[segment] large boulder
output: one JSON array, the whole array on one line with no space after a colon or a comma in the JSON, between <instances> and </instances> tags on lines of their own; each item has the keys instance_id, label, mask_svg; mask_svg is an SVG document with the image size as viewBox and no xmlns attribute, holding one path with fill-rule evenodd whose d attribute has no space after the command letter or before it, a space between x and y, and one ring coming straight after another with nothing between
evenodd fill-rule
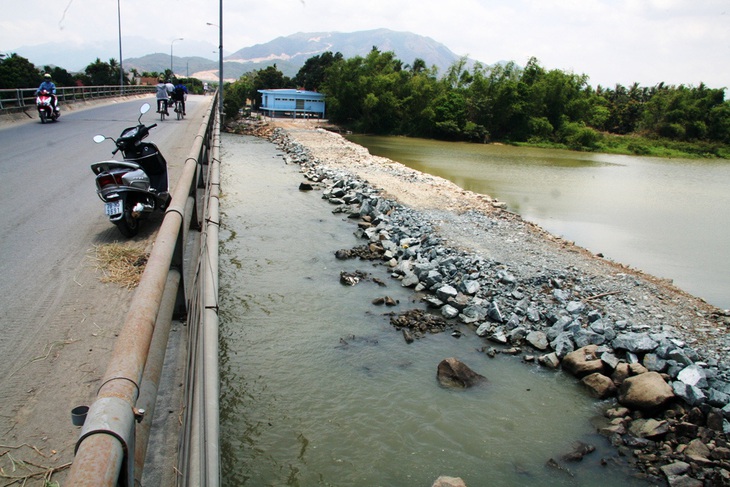
<instances>
[{"instance_id":1,"label":"large boulder","mask_svg":"<svg viewBox=\"0 0 730 487\"><path fill-rule=\"evenodd\" d=\"M648 372L643 374L627 378L623 382L620 387L618 397L619 403L625 406L633 409L650 410L660 406L666 402L674 396L672 388L663 378L658 372Z\"/></svg>"},{"instance_id":2,"label":"large boulder","mask_svg":"<svg viewBox=\"0 0 730 487\"><path fill-rule=\"evenodd\" d=\"M603 373L604 364L596 352L598 347L595 345L589 345L569 353L562 359L562 368L576 377L581 378L594 373Z\"/></svg>"},{"instance_id":3,"label":"large boulder","mask_svg":"<svg viewBox=\"0 0 730 487\"><path fill-rule=\"evenodd\" d=\"M459 388L468 388L487 380L485 377L475 372L462 362L453 357L442 360L439 364L437 370L437 377L440 384L446 387Z\"/></svg>"}]
</instances>

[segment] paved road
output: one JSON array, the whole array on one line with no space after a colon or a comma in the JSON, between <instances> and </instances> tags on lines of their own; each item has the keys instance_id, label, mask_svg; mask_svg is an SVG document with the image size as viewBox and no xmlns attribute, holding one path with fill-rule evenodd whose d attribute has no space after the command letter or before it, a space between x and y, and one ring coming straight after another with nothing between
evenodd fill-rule
<instances>
[{"instance_id":1,"label":"paved road","mask_svg":"<svg viewBox=\"0 0 730 487\"><path fill-rule=\"evenodd\" d=\"M0 128L0 358L0 444L16 446L15 457L53 467L71 461L78 430L70 424L70 410L78 404L89 404L95 396L117 333L125 318L132 292L117 285L100 283L101 272L95 268L94 248L102 244L126 240L104 215L103 204L96 195L90 163L111 158L112 143L95 144L91 138L97 133L116 137L124 127L135 125L142 103L153 98L106 104L77 111L65 111L59 122L45 125L33 120ZM186 120L167 119L152 130L149 139L157 144L168 161L174 186L211 97L189 96ZM134 240L148 246L161 218L143 222L141 232ZM156 120L152 110L141 119L148 124ZM43 453L39 458L35 449Z\"/></svg>"}]
</instances>

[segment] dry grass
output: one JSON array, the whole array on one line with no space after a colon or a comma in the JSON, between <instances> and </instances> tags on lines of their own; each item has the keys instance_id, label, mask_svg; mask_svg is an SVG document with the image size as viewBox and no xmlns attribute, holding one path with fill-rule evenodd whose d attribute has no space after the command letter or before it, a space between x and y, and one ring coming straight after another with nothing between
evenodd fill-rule
<instances>
[{"instance_id":1,"label":"dry grass","mask_svg":"<svg viewBox=\"0 0 730 487\"><path fill-rule=\"evenodd\" d=\"M149 254L145 252L144 247L138 244L127 244L113 243L103 245L95 246L95 252L96 268L102 272L102 282L109 283L117 283L129 289L135 288L138 284L148 259Z\"/></svg>"}]
</instances>

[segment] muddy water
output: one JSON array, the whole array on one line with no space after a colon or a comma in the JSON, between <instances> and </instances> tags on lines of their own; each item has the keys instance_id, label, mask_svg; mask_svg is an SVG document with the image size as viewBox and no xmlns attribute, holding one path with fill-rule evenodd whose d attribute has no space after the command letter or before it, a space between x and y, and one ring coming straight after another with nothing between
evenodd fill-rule
<instances>
[{"instance_id":1,"label":"muddy water","mask_svg":"<svg viewBox=\"0 0 730 487\"><path fill-rule=\"evenodd\" d=\"M368 148L372 153L393 159L415 169L445 178L468 190L489 195L506 202L512 210L556 235L562 236L594 252L662 278L671 279L679 287L721 308L730 308L730 260L727 255L730 244L730 162L723 160L666 159L493 145L454 143L399 137L374 137L352 136L351 140Z\"/></svg>"},{"instance_id":2,"label":"muddy water","mask_svg":"<svg viewBox=\"0 0 730 487\"><path fill-rule=\"evenodd\" d=\"M595 435L595 418L601 408L569 376L520 362L520 358L500 356L492 360L479 350L486 344L464 325L461 339L448 334L430 335L409 345L389 323L388 313L420 307L416 296L388 277L383 267L360 261L337 261L334 251L363 244L353 236L354 223L331 213L332 207L315 192L299 192L301 177L297 166L286 165L273 145L252 137L223 135L221 262L220 271L221 334L221 438L224 486L430 486L439 475L461 476L468 485L615 486L644 485L625 477L605 439ZM490 380L487 385L461 392L441 388L434 377L438 362L453 355ZM580 463L564 464L570 472L545 466L550 457L559 461L578 439L599 448ZM384 288L369 279L349 288L338 281L340 271L362 270L386 282ZM388 309L370 304L374 298L389 295L400 303Z\"/></svg>"}]
</instances>

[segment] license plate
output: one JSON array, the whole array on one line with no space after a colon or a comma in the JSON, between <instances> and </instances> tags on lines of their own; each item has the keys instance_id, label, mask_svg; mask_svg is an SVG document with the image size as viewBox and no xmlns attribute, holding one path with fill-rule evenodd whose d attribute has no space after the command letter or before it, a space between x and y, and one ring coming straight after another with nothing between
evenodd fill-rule
<instances>
[{"instance_id":1,"label":"license plate","mask_svg":"<svg viewBox=\"0 0 730 487\"><path fill-rule=\"evenodd\" d=\"M123 201L121 200L114 201L105 203L105 212L107 216L112 216L117 215L122 213L123 209Z\"/></svg>"}]
</instances>

